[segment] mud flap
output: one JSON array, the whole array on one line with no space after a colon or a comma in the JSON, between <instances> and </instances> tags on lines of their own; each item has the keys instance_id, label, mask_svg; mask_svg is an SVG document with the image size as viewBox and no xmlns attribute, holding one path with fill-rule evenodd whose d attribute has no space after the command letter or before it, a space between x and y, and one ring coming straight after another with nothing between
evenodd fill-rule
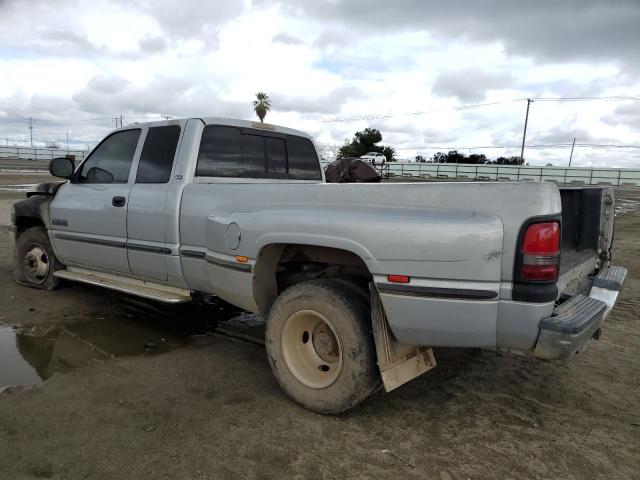
<instances>
[{"instance_id":1,"label":"mud flap","mask_svg":"<svg viewBox=\"0 0 640 480\"><path fill-rule=\"evenodd\" d=\"M431 347L411 345L400 343L395 337L388 324L387 318L379 295L375 285L370 283L371 299L372 326L377 356L377 361L385 390L389 392L406 383L436 366L436 362Z\"/></svg>"}]
</instances>

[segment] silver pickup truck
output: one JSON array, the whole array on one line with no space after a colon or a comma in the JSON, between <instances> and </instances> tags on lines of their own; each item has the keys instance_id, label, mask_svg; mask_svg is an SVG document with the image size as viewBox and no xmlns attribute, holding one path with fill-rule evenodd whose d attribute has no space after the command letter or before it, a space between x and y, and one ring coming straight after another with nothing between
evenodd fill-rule
<instances>
[{"instance_id":1,"label":"silver pickup truck","mask_svg":"<svg viewBox=\"0 0 640 480\"><path fill-rule=\"evenodd\" d=\"M266 347L272 371L285 392L305 407L324 413L339 413L361 402L382 384L389 391L435 366L433 346L482 348L523 353L544 359L563 359L583 349L590 338L597 338L624 282L626 269L610 265L614 223L614 199L611 187L559 187L552 183L523 182L327 184L311 137L298 131L266 124L217 118L194 118L132 125L115 130L98 145L78 168L67 157L52 160L50 172L69 181L42 185L13 207L16 247L15 270L18 283L51 290L63 279L88 283L163 302L180 303L215 296L238 307L266 317Z\"/></svg>"}]
</instances>

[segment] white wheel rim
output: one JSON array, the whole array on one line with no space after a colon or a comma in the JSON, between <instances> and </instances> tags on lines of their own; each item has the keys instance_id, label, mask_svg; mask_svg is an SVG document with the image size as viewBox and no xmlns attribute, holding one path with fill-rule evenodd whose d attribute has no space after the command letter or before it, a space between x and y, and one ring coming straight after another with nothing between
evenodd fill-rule
<instances>
[{"instance_id":1,"label":"white wheel rim","mask_svg":"<svg viewBox=\"0 0 640 480\"><path fill-rule=\"evenodd\" d=\"M26 252L23 262L25 275L29 281L35 284L42 284L46 279L49 272L49 259L45 250L38 245L34 245Z\"/></svg>"},{"instance_id":2,"label":"white wheel rim","mask_svg":"<svg viewBox=\"0 0 640 480\"><path fill-rule=\"evenodd\" d=\"M343 349L339 336L327 318L315 311L309 310L301 310L291 315L286 321L282 332L281 343L285 364L293 376L304 385L311 388L320 389L327 387L334 383L340 374L343 364Z\"/></svg>"}]
</instances>

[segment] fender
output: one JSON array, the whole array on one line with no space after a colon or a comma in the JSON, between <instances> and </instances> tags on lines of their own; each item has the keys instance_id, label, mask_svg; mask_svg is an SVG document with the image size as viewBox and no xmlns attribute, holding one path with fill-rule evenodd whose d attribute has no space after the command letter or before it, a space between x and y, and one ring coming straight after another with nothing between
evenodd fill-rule
<instances>
[{"instance_id":1,"label":"fender","mask_svg":"<svg viewBox=\"0 0 640 480\"><path fill-rule=\"evenodd\" d=\"M48 229L50 228L50 223L49 206L59 188L64 182L50 182L38 184L35 189L27 193L27 198L14 203L11 214L11 222L14 228L15 236L16 240L25 229L37 226L43 226Z\"/></svg>"}]
</instances>

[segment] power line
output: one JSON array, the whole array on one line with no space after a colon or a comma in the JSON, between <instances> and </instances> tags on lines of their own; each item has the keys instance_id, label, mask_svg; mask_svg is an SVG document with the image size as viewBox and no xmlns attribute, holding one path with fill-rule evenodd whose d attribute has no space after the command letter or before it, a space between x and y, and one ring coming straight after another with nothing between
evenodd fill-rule
<instances>
[{"instance_id":1,"label":"power line","mask_svg":"<svg viewBox=\"0 0 640 480\"><path fill-rule=\"evenodd\" d=\"M567 101L640 101L640 96L609 96L607 97L532 97L532 100L539 101L558 101L562 102Z\"/></svg>"},{"instance_id":2,"label":"power line","mask_svg":"<svg viewBox=\"0 0 640 480\"><path fill-rule=\"evenodd\" d=\"M519 149L521 145L486 146L439 146L419 145L421 146L401 147L393 147L397 150L431 149L446 150L470 150L493 149ZM606 144L575 143L575 147L590 148L599 148L604 149L608 148L623 149L640 149L640 145L628 145ZM527 148L534 148L543 149L547 148L551 149L560 148L570 148L574 145L571 143L558 143L554 144L539 144L527 145Z\"/></svg>"},{"instance_id":3,"label":"power line","mask_svg":"<svg viewBox=\"0 0 640 480\"><path fill-rule=\"evenodd\" d=\"M437 150L472 150L495 149L519 149L522 145L491 145L469 146L448 146L426 145L415 145L417 146L394 147L395 150L418 150L422 149ZM596 148L605 149L609 148L622 149L640 149L640 145L601 144L587 143L576 143L574 147L591 148ZM527 145L527 148L547 149L564 148L571 148L575 144L571 143L557 143L539 144ZM320 146L331 147L339 147L339 145L320 144Z\"/></svg>"},{"instance_id":4,"label":"power line","mask_svg":"<svg viewBox=\"0 0 640 480\"><path fill-rule=\"evenodd\" d=\"M527 99L523 98L516 99L476 104L459 105L459 106L441 108L423 111L383 114L369 114L344 117L336 117L328 119L319 119L323 123L328 123L348 121L366 120L392 118L399 116L414 116L435 113L439 113L447 111L458 111L475 109L484 107L517 102Z\"/></svg>"},{"instance_id":5,"label":"power line","mask_svg":"<svg viewBox=\"0 0 640 480\"><path fill-rule=\"evenodd\" d=\"M349 121L368 120L392 118L402 116L413 116L444 112L449 111L460 111L469 110L491 106L528 101L529 103L535 101L543 101L550 102L554 101L561 102L577 102L600 101L640 101L640 96L609 96L607 97L542 97L516 98L508 100L462 105L421 111L381 114L366 114L324 119L318 119L323 123L345 122ZM310 121L318 118L309 118Z\"/></svg>"}]
</instances>

